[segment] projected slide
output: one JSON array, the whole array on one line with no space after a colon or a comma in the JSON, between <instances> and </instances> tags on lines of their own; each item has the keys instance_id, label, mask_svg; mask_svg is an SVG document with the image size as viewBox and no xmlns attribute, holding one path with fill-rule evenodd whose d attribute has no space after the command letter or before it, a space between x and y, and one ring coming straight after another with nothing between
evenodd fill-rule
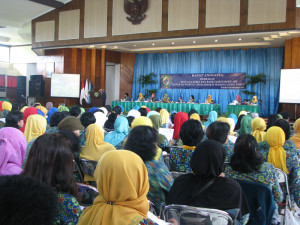
<instances>
[{"instance_id":1,"label":"projected slide","mask_svg":"<svg viewBox=\"0 0 300 225\"><path fill-rule=\"evenodd\" d=\"M80 74L52 74L51 81L51 97L62 97L75 98L79 98L80 92Z\"/></svg>"},{"instance_id":2,"label":"projected slide","mask_svg":"<svg viewBox=\"0 0 300 225\"><path fill-rule=\"evenodd\" d=\"M280 91L279 102L282 103L292 103L297 104L295 103L300 103L300 69L283 69L281 70L280 87Z\"/></svg>"}]
</instances>

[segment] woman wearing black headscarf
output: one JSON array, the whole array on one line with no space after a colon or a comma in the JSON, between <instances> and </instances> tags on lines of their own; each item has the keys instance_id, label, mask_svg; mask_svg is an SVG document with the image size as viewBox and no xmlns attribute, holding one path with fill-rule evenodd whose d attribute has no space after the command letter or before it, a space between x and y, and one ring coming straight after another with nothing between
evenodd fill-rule
<instances>
[{"instance_id":1,"label":"woman wearing black headscarf","mask_svg":"<svg viewBox=\"0 0 300 225\"><path fill-rule=\"evenodd\" d=\"M174 183L168 195L166 202L168 204L177 204L208 208L218 209L222 210L235 209L239 208L240 210L237 219L241 222L247 220L247 216L243 217L245 215L249 213L246 199L239 184L232 179L224 177L223 170L225 158L225 151L223 145L214 140L207 140L200 143L196 148L191 160L191 168L193 173L183 175L175 179Z\"/></svg>"}]
</instances>

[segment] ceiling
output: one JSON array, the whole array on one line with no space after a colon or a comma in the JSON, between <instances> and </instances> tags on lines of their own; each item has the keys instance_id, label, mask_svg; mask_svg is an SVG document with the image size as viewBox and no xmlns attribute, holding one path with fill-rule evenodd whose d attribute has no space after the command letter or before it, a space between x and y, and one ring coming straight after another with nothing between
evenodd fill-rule
<instances>
[{"instance_id":1,"label":"ceiling","mask_svg":"<svg viewBox=\"0 0 300 225\"><path fill-rule=\"evenodd\" d=\"M5 45L13 46L14 45L22 45L31 44L31 20L50 11L55 8L50 7L27 0L0 0L0 44ZM56 0L65 3L72 1L70 0Z\"/></svg>"},{"instance_id":2,"label":"ceiling","mask_svg":"<svg viewBox=\"0 0 300 225\"><path fill-rule=\"evenodd\" d=\"M300 31L280 31L276 32L249 33L239 34L234 34L226 35L193 37L185 38L163 39L156 40L134 41L118 43L106 44L102 45L97 43L84 46L75 46L81 48L103 48L116 51L135 52L174 51L200 49L244 48L255 47L279 47L284 46L285 40L295 37L300 37ZM31 20L54 9L50 7L27 0L0 0L0 44L9 46L22 45L31 45ZM72 0L56 0L65 4ZM277 37L265 40L266 37L271 37L271 35L277 35ZM297 0L297 6L300 7L300 0Z\"/></svg>"}]
</instances>

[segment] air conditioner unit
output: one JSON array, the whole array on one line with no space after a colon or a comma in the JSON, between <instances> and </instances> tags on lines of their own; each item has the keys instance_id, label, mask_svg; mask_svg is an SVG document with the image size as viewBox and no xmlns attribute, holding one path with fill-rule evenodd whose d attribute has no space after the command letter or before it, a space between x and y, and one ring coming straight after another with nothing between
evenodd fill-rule
<instances>
[{"instance_id":1,"label":"air conditioner unit","mask_svg":"<svg viewBox=\"0 0 300 225\"><path fill-rule=\"evenodd\" d=\"M6 98L6 88L4 87L0 87L0 98Z\"/></svg>"}]
</instances>

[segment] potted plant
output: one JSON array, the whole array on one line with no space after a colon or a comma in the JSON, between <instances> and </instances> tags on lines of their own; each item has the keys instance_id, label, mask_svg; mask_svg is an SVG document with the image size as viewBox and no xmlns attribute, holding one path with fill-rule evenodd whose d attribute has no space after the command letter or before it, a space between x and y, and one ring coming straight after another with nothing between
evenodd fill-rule
<instances>
[{"instance_id":1,"label":"potted plant","mask_svg":"<svg viewBox=\"0 0 300 225\"><path fill-rule=\"evenodd\" d=\"M249 98L248 100L248 95L254 95L252 96L256 95L255 88L258 83L264 83L265 85L266 81L266 75L264 74L256 74L258 75L250 76L246 76L247 82L246 82L244 87L246 88L249 85L251 85L252 89L252 91L245 90L241 91L246 95L247 99L244 100L249 101L251 100Z\"/></svg>"},{"instance_id":2,"label":"potted plant","mask_svg":"<svg viewBox=\"0 0 300 225\"><path fill-rule=\"evenodd\" d=\"M148 98L150 91L149 93L148 86L149 84L153 84L157 83L157 81L152 79L152 77L156 77L156 74L152 72L150 73L145 75L141 75L138 80L138 81L142 86L143 88L146 84L146 92L145 97ZM151 89L151 91L154 90L156 89Z\"/></svg>"}]
</instances>

